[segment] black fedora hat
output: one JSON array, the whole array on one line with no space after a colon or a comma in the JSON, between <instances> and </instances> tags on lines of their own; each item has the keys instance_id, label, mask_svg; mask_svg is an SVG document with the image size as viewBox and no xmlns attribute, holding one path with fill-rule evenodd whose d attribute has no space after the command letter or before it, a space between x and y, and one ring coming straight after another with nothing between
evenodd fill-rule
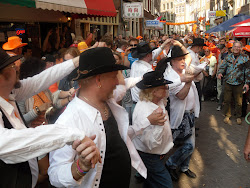
<instances>
[{"instance_id":1,"label":"black fedora hat","mask_svg":"<svg viewBox=\"0 0 250 188\"><path fill-rule=\"evenodd\" d=\"M146 89L160 86L173 83L172 81L166 80L164 78L162 73L157 71L153 71L146 73L143 75L143 79L135 85L140 89Z\"/></svg>"},{"instance_id":2,"label":"black fedora hat","mask_svg":"<svg viewBox=\"0 0 250 188\"><path fill-rule=\"evenodd\" d=\"M129 68L123 65L116 64L116 61L110 48L104 47L98 47L96 48L89 49L81 53L79 62L79 66L77 70L76 69L77 75L78 76L72 80L75 80L84 79L94 75L121 70L127 69Z\"/></svg>"},{"instance_id":3,"label":"black fedora hat","mask_svg":"<svg viewBox=\"0 0 250 188\"><path fill-rule=\"evenodd\" d=\"M194 38L193 41L193 43L191 43L191 46L206 46L204 39L200 38Z\"/></svg>"},{"instance_id":4,"label":"black fedora hat","mask_svg":"<svg viewBox=\"0 0 250 188\"><path fill-rule=\"evenodd\" d=\"M144 42L142 42L138 44L136 48L132 49L131 57L132 56L134 58L141 58L152 52L152 51L156 49L157 48L150 48L152 47L148 44L150 43Z\"/></svg>"},{"instance_id":5,"label":"black fedora hat","mask_svg":"<svg viewBox=\"0 0 250 188\"><path fill-rule=\"evenodd\" d=\"M169 60L172 59L179 57L185 56L186 55L190 53L185 53L180 46L176 45L174 45L171 50L171 58L170 56Z\"/></svg>"},{"instance_id":6,"label":"black fedora hat","mask_svg":"<svg viewBox=\"0 0 250 188\"><path fill-rule=\"evenodd\" d=\"M11 56L10 56L2 49L0 49L0 70L1 70L7 66L13 63L22 57L21 55Z\"/></svg>"}]
</instances>

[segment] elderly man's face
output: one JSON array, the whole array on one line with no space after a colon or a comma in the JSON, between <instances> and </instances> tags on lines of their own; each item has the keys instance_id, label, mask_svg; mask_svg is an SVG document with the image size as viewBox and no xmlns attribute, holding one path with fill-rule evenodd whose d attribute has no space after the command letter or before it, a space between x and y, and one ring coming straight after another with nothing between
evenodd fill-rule
<instances>
[{"instance_id":1,"label":"elderly man's face","mask_svg":"<svg viewBox=\"0 0 250 188\"><path fill-rule=\"evenodd\" d=\"M100 79L101 81L101 88L102 90L100 94L103 95L104 100L108 100L111 96L113 93L113 91L119 83L117 75L118 73L118 71L112 71L114 72L110 72L102 74L101 75Z\"/></svg>"},{"instance_id":2,"label":"elderly man's face","mask_svg":"<svg viewBox=\"0 0 250 188\"><path fill-rule=\"evenodd\" d=\"M181 56L183 57L178 57L171 60L171 63L174 70L181 71L185 69L185 56Z\"/></svg>"},{"instance_id":3,"label":"elderly man's face","mask_svg":"<svg viewBox=\"0 0 250 188\"><path fill-rule=\"evenodd\" d=\"M238 54L242 51L242 47L240 43L234 43L233 48L232 46L232 51L233 53Z\"/></svg>"}]
</instances>

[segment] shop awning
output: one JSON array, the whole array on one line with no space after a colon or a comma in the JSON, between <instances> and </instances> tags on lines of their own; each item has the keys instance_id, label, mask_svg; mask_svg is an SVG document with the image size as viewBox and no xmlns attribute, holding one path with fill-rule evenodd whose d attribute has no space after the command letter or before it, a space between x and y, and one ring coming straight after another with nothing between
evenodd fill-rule
<instances>
[{"instance_id":1,"label":"shop awning","mask_svg":"<svg viewBox=\"0 0 250 188\"><path fill-rule=\"evenodd\" d=\"M46 9L50 10L67 12L72 13L85 14L89 15L104 16L116 16L116 10L114 5L113 0L75 0L71 1L67 0L36 0L36 8Z\"/></svg>"},{"instance_id":2,"label":"shop awning","mask_svg":"<svg viewBox=\"0 0 250 188\"><path fill-rule=\"evenodd\" d=\"M113 17L116 16L117 13L114 5L113 0L84 0L86 4L87 8L87 14L93 15L106 16L110 17L109 16Z\"/></svg>"},{"instance_id":3,"label":"shop awning","mask_svg":"<svg viewBox=\"0 0 250 188\"><path fill-rule=\"evenodd\" d=\"M36 8L47 9L49 10L60 11L72 13L85 14L87 14L87 8L84 0L48 0L36 0Z\"/></svg>"},{"instance_id":4,"label":"shop awning","mask_svg":"<svg viewBox=\"0 0 250 188\"><path fill-rule=\"evenodd\" d=\"M8 4L17 5L29 7L34 7L34 8L36 7L35 0L1 0L0 2L6 4L6 3Z\"/></svg>"}]
</instances>

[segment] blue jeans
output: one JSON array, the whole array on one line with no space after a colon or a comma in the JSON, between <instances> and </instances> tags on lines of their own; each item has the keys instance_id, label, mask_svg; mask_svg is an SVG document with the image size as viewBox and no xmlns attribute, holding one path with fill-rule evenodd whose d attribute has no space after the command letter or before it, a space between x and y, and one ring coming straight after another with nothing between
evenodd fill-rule
<instances>
[{"instance_id":1,"label":"blue jeans","mask_svg":"<svg viewBox=\"0 0 250 188\"><path fill-rule=\"evenodd\" d=\"M179 167L182 172L184 172L188 170L189 168L189 164L191 157L192 154L194 150L195 146L195 127L192 127L192 136L190 137L186 140L183 143L175 152L174 154L170 156L166 163L167 166L172 169L176 169Z\"/></svg>"},{"instance_id":2,"label":"blue jeans","mask_svg":"<svg viewBox=\"0 0 250 188\"><path fill-rule=\"evenodd\" d=\"M145 165L147 169L147 178L144 182L144 188L173 188L171 177L169 173L164 164L164 156L159 155L155 154L151 154L142 152L139 151L139 154Z\"/></svg>"}]
</instances>

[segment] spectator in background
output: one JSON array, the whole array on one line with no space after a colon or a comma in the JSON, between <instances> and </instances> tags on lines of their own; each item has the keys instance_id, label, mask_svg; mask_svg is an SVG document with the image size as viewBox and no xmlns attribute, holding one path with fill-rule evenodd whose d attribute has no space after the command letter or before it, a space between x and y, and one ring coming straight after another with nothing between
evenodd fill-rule
<instances>
[{"instance_id":1,"label":"spectator in background","mask_svg":"<svg viewBox=\"0 0 250 188\"><path fill-rule=\"evenodd\" d=\"M132 109L133 103L131 94L131 90L129 88L126 92L126 93L122 100L122 106L125 108L129 115L129 122L131 126L132 123ZM121 64L123 63L122 58L120 54L116 52L113 52L113 54L116 60L116 64ZM129 78L130 76L130 69L126 69L122 71L122 72L124 79Z\"/></svg>"},{"instance_id":2,"label":"spectator in background","mask_svg":"<svg viewBox=\"0 0 250 188\"><path fill-rule=\"evenodd\" d=\"M227 55L223 62L219 68L218 75L217 77L220 79L223 77L225 78L225 82L224 101L225 105L224 108L225 110L224 115L225 113L224 123L228 124L232 124L230 119L231 117L231 104L234 97L235 102L236 120L236 121L239 126L242 122L241 118L242 114L242 94L245 89L246 93L249 90L250 78L249 57L245 54L241 54L242 50L242 43L239 41L235 41L232 48L232 53L228 55Z\"/></svg>"},{"instance_id":3,"label":"spectator in background","mask_svg":"<svg viewBox=\"0 0 250 188\"><path fill-rule=\"evenodd\" d=\"M87 46L86 42L82 42L78 43L78 46L77 47L80 53L81 53L87 49L88 49L88 44Z\"/></svg>"},{"instance_id":4,"label":"spectator in background","mask_svg":"<svg viewBox=\"0 0 250 188\"><path fill-rule=\"evenodd\" d=\"M117 47L116 51L121 53L125 53L126 47L127 49L128 43L124 40L120 40L122 41L118 41L118 47L117 45L118 49Z\"/></svg>"},{"instance_id":5,"label":"spectator in background","mask_svg":"<svg viewBox=\"0 0 250 188\"><path fill-rule=\"evenodd\" d=\"M16 36L13 36L8 38L8 42L4 43L2 47L4 51L5 50L9 56L22 55L22 53L23 47L27 45L27 43L22 43L22 41L20 37ZM19 70L21 64L21 60L20 59L15 62L15 63Z\"/></svg>"},{"instance_id":6,"label":"spectator in background","mask_svg":"<svg viewBox=\"0 0 250 188\"><path fill-rule=\"evenodd\" d=\"M23 49L23 53L24 59L26 59L32 57L32 50L31 46L27 45L28 46L24 46Z\"/></svg>"},{"instance_id":7,"label":"spectator in background","mask_svg":"<svg viewBox=\"0 0 250 188\"><path fill-rule=\"evenodd\" d=\"M223 105L224 91L224 79L222 78L221 80L217 78L217 98L218 102L217 111L220 111L221 110ZM220 41L220 43L218 47L220 51L220 53L218 59L218 63L216 65L216 78L218 73L219 68L221 65L224 59L227 55L228 54L228 50L224 43L223 37Z\"/></svg>"},{"instance_id":8,"label":"spectator in background","mask_svg":"<svg viewBox=\"0 0 250 188\"><path fill-rule=\"evenodd\" d=\"M111 50L113 46L113 42L112 35L108 33L107 33L101 38L100 42L104 42L106 44L103 46L110 48Z\"/></svg>"},{"instance_id":9,"label":"spectator in background","mask_svg":"<svg viewBox=\"0 0 250 188\"><path fill-rule=\"evenodd\" d=\"M152 48L156 48L157 47L156 42L157 41L151 40L149 43L149 44L151 47Z\"/></svg>"},{"instance_id":10,"label":"spectator in background","mask_svg":"<svg viewBox=\"0 0 250 188\"><path fill-rule=\"evenodd\" d=\"M47 69L55 65L56 63L56 59L53 55L49 54L47 54L41 58L46 64L46 68L44 69ZM57 91L58 90L58 86L57 82L53 84L49 87L49 90L53 93Z\"/></svg>"},{"instance_id":11,"label":"spectator in background","mask_svg":"<svg viewBox=\"0 0 250 188\"><path fill-rule=\"evenodd\" d=\"M51 54L55 53L58 49L59 51L60 37L59 32L59 28L54 28L56 29L51 29L49 30L43 43L43 47L42 48L43 54Z\"/></svg>"},{"instance_id":12,"label":"spectator in background","mask_svg":"<svg viewBox=\"0 0 250 188\"><path fill-rule=\"evenodd\" d=\"M194 38L188 49L189 52L191 56L192 62L191 60L191 64L192 64L196 66L200 64L200 62L198 53L202 51L204 45L205 47L204 39L198 38ZM199 75L195 77L194 81L198 92L199 97L200 107L201 107L202 90L201 89L201 80L203 79L203 75L201 72Z\"/></svg>"},{"instance_id":13,"label":"spectator in background","mask_svg":"<svg viewBox=\"0 0 250 188\"><path fill-rule=\"evenodd\" d=\"M76 77L77 73L76 74L76 70L73 70L72 72L61 80L60 80L58 88L60 90L67 91L73 88L75 89L79 89L77 88L79 87L77 82L71 80ZM74 58L80 55L80 51L77 48L71 47L67 49L64 55L64 61L66 61Z\"/></svg>"},{"instance_id":14,"label":"spectator in background","mask_svg":"<svg viewBox=\"0 0 250 188\"><path fill-rule=\"evenodd\" d=\"M216 57L214 56L213 55L210 50L209 47L204 47L205 56L200 59L200 62L203 63L205 62L207 64L205 69L203 72L203 73L205 76L203 79L202 94L203 100L213 99L213 101L216 96L216 92L215 88L216 84L215 75L216 77L216 72L215 67L217 63Z\"/></svg>"},{"instance_id":15,"label":"spectator in background","mask_svg":"<svg viewBox=\"0 0 250 188\"><path fill-rule=\"evenodd\" d=\"M133 58L131 54L131 50L136 48L139 42L139 40L135 38L133 38L129 40L129 46L126 50L125 54L124 55L124 65L131 68L132 65L134 61L138 60L138 58Z\"/></svg>"},{"instance_id":16,"label":"spectator in background","mask_svg":"<svg viewBox=\"0 0 250 188\"><path fill-rule=\"evenodd\" d=\"M29 126L29 127L33 127L33 128L40 125L46 124L47 120L45 119L46 113L53 113L52 111L48 111L46 110L51 110L52 105L54 109L59 109L68 104L69 100L68 99L69 96L71 101L72 100L72 96L71 96L70 92L62 92L58 90L52 94L48 89L47 89L33 96L25 101L20 101L18 104L26 122ZM26 79L26 78L35 76L35 75L40 73L45 70L46 66L45 62L37 58L28 58L25 62L23 62L20 68L20 78L21 80ZM54 114L50 114L51 117Z\"/></svg>"}]
</instances>

